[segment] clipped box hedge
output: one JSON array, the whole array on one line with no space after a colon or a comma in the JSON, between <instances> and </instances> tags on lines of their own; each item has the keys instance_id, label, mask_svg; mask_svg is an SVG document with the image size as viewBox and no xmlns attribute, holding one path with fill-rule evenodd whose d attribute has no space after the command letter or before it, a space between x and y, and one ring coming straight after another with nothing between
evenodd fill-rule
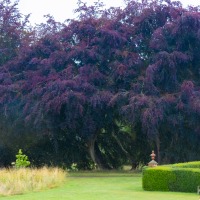
<instances>
[{"instance_id":1,"label":"clipped box hedge","mask_svg":"<svg viewBox=\"0 0 200 200\"><path fill-rule=\"evenodd\" d=\"M197 186L200 185L200 161L196 162L180 163L177 164L171 165L158 166L153 168L148 167L144 167L143 170L143 177L142 179L143 189L149 191L171 191L192 192L196 192L197 190Z\"/></svg>"}]
</instances>

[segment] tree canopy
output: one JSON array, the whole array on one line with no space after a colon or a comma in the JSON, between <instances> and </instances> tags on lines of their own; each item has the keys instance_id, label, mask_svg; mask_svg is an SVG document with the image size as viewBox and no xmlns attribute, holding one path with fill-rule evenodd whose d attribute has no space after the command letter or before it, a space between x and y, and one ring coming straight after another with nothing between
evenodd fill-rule
<instances>
[{"instance_id":1,"label":"tree canopy","mask_svg":"<svg viewBox=\"0 0 200 200\"><path fill-rule=\"evenodd\" d=\"M149 153L153 147L158 155L158 163L164 163L200 159L198 154L200 134L200 61L199 57L200 51L200 13L198 7L183 8L180 2L167 0L136 1L128 0L125 8L113 8L105 9L100 1L93 6L88 6L79 0L78 15L77 19L68 20L66 24L60 24L49 17L47 24L43 24L31 32L22 24L20 29L13 25L10 43L0 42L14 52L10 56L6 52L6 59L0 63L0 102L2 134L14 136L17 127L27 140L26 148L30 150L29 159L33 158L37 164L40 155L30 149L39 149L45 152L44 158L51 158L51 163L63 165L77 164L79 168L90 168L96 165L100 168L116 168L128 163L135 167L147 163ZM17 15L15 22L21 19L15 4L9 7L8 0L1 4L14 9L9 11ZM15 46L16 39L12 40L14 30L18 31L16 35L20 42ZM4 24L0 24L0 29L6 31ZM0 37L4 39L3 33L0 33ZM12 19L12 14L7 18ZM3 14L8 11L2 10Z\"/></svg>"}]
</instances>

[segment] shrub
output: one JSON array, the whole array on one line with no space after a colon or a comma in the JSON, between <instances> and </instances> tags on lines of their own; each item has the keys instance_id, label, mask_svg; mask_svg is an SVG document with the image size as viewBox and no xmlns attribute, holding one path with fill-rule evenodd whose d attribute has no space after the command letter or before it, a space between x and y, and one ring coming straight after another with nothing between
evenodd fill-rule
<instances>
[{"instance_id":1,"label":"shrub","mask_svg":"<svg viewBox=\"0 0 200 200\"><path fill-rule=\"evenodd\" d=\"M144 190L155 191L170 191L169 185L173 182L174 182L176 177L175 176L172 171L171 168L167 167L156 167L154 168L146 168L143 172L143 177L142 181L143 187Z\"/></svg>"},{"instance_id":2,"label":"shrub","mask_svg":"<svg viewBox=\"0 0 200 200\"><path fill-rule=\"evenodd\" d=\"M192 161L194 162L180 163L179 163L171 165L171 167L175 168L179 167L177 168L199 168L200 170L200 161Z\"/></svg>"},{"instance_id":3,"label":"shrub","mask_svg":"<svg viewBox=\"0 0 200 200\"><path fill-rule=\"evenodd\" d=\"M198 184L199 186L200 184L200 162L191 162L187 163L177 163L179 164L161 166L153 168L145 167L143 170L143 177L142 181L144 190L157 191L171 191L192 192L196 192Z\"/></svg>"},{"instance_id":4,"label":"shrub","mask_svg":"<svg viewBox=\"0 0 200 200\"><path fill-rule=\"evenodd\" d=\"M190 192L196 192L197 190L197 186L200 185L200 169L186 168L180 168L173 170L173 174L174 173L176 177L176 181L172 183L170 190L173 191Z\"/></svg>"},{"instance_id":5,"label":"shrub","mask_svg":"<svg viewBox=\"0 0 200 200\"><path fill-rule=\"evenodd\" d=\"M30 161L28 161L28 156L24 155L21 149L19 149L18 154L16 156L16 161L12 163L14 167L18 168L25 167L29 166L30 165Z\"/></svg>"}]
</instances>

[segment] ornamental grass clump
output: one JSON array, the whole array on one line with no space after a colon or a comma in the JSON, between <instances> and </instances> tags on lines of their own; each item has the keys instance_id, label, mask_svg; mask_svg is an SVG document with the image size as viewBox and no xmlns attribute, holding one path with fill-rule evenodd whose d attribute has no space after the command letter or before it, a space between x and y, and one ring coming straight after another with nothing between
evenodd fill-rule
<instances>
[{"instance_id":1,"label":"ornamental grass clump","mask_svg":"<svg viewBox=\"0 0 200 200\"><path fill-rule=\"evenodd\" d=\"M0 195L7 196L7 195L22 194L31 191L38 191L44 189L52 188L61 185L64 181L66 177L66 173L62 169L56 168L52 168L44 167L39 169L27 168L23 168L15 169L17 168L7 169L1 169L0 172Z\"/></svg>"}]
</instances>

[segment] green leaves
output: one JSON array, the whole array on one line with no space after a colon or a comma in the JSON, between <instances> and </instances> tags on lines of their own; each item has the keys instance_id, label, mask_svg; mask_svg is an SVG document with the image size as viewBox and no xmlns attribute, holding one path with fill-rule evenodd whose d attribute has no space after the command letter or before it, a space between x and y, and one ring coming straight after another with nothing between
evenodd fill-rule
<instances>
[{"instance_id":1,"label":"green leaves","mask_svg":"<svg viewBox=\"0 0 200 200\"><path fill-rule=\"evenodd\" d=\"M22 149L19 149L18 154L16 156L16 162L12 163L16 169L17 168L28 167L30 165L30 161L28 159L28 155L27 157L24 153L23 155Z\"/></svg>"},{"instance_id":2,"label":"green leaves","mask_svg":"<svg viewBox=\"0 0 200 200\"><path fill-rule=\"evenodd\" d=\"M167 191L192 192L196 192L197 186L200 185L200 170L199 168L200 162L198 161L195 162L181 163L170 165L160 166L153 168L145 167L143 170L143 186L144 190L151 191Z\"/></svg>"}]
</instances>

